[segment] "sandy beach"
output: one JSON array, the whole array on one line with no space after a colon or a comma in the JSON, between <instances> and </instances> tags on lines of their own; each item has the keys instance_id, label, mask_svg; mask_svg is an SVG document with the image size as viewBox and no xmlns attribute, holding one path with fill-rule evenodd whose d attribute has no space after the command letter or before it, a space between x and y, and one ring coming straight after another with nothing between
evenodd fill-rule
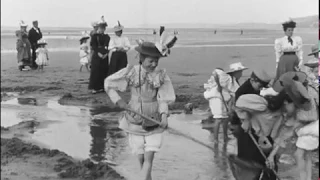
<instances>
[{"instance_id":1,"label":"sandy beach","mask_svg":"<svg viewBox=\"0 0 320 180\"><path fill-rule=\"evenodd\" d=\"M117 127L117 118L120 112L110 101L105 93L91 95L88 90L89 73L85 71L79 72L80 65L78 55L79 42L75 31L68 34L59 31L56 38L47 38L50 59L49 66L44 68L44 72L32 71L19 71L17 65L14 37L9 33L1 38L1 110L7 114L1 115L1 179L6 180L69 179L67 180L84 179L128 179L133 176L135 168L135 159L129 156L125 135ZM236 32L227 32L215 35L209 30L202 32L195 32L191 30L181 30L179 42L172 52L170 57L162 59L158 66L166 69L173 83L177 97L176 101L169 109L177 115L172 116L172 126L178 128L180 120L183 124L181 131L189 132L208 144L213 144L210 140L210 133L202 128L199 122L207 117L208 102L203 98L203 85L210 76L213 69L217 67L225 68L228 64L239 61L249 68L244 74L242 82L247 79L253 69L259 68L267 70L271 76L275 76L275 55L273 45L275 38L283 36L281 31L246 31L242 37ZM188 146L189 141L173 135L168 132L166 137L182 142L180 148L174 143L168 141L164 151L159 153L158 160L155 165L155 179L178 180L188 177L192 180L198 179L205 180L210 180L218 173L223 174L219 180L233 180L230 170L226 167L224 158L220 158L220 164L213 165L212 152L198 145L193 149L185 150L188 156L195 155L199 160L191 158L183 158L179 151ZM304 39L304 60L307 61L311 45L318 42L318 29L298 29L297 33ZM283 179L292 180L296 177L293 165L286 165L282 164L280 174ZM188 116L183 114L183 106L188 103L196 105L195 115ZM132 45L137 38L153 39L152 35L142 35L128 32ZM136 52L132 50L128 52L129 64L137 64ZM229 153L235 152L233 139L227 147ZM314 171L314 177L318 177L318 168L315 164ZM202 170L191 169L202 165ZM96 159L97 163L92 163L89 159ZM122 165L130 162L134 165ZM212 172L212 168L221 169ZM318 152L314 155L318 160ZM105 117L109 122L102 121ZM70 146L60 145L69 143ZM123 98L129 96L124 93ZM97 144L95 148L92 148L93 144ZM171 167L170 171L164 167ZM94 149L99 152L90 152ZM114 163L121 165L115 167ZM54 36L53 31L49 36ZM97 158L95 154L102 156ZM174 166L175 160L178 165Z\"/></svg>"}]
</instances>

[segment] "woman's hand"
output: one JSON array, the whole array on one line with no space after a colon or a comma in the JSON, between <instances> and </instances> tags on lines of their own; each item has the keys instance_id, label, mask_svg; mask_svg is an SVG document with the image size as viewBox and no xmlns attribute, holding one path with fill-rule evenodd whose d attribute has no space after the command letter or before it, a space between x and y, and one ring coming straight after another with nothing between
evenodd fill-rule
<instances>
[{"instance_id":1,"label":"woman's hand","mask_svg":"<svg viewBox=\"0 0 320 180\"><path fill-rule=\"evenodd\" d=\"M168 127L168 125L167 114L162 114L161 119L160 127L163 127L161 128L167 129Z\"/></svg>"},{"instance_id":2,"label":"woman's hand","mask_svg":"<svg viewBox=\"0 0 320 180\"><path fill-rule=\"evenodd\" d=\"M115 104L117 105L121 108L125 109L129 108L128 104L122 99L121 99Z\"/></svg>"},{"instance_id":3,"label":"woman's hand","mask_svg":"<svg viewBox=\"0 0 320 180\"><path fill-rule=\"evenodd\" d=\"M271 169L274 169L275 168L274 155L273 157L272 155L268 157L266 161L266 166Z\"/></svg>"},{"instance_id":4,"label":"woman's hand","mask_svg":"<svg viewBox=\"0 0 320 180\"><path fill-rule=\"evenodd\" d=\"M103 54L99 53L98 52L98 56L101 58L103 58Z\"/></svg>"}]
</instances>

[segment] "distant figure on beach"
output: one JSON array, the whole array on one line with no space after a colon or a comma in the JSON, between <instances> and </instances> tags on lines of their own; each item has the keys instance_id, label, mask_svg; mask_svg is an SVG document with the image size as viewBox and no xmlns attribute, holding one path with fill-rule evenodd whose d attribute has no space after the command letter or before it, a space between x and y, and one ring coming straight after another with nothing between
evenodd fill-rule
<instances>
[{"instance_id":1,"label":"distant figure on beach","mask_svg":"<svg viewBox=\"0 0 320 180\"><path fill-rule=\"evenodd\" d=\"M37 58L36 59L35 63L37 64L38 70L39 70L43 71L43 67L49 65L48 61L49 61L48 51L45 46L47 45L46 41L41 39L37 43L37 47L38 47L36 51Z\"/></svg>"},{"instance_id":2,"label":"distant figure on beach","mask_svg":"<svg viewBox=\"0 0 320 180\"><path fill-rule=\"evenodd\" d=\"M153 31L153 35L156 35L157 33L155 29Z\"/></svg>"},{"instance_id":3,"label":"distant figure on beach","mask_svg":"<svg viewBox=\"0 0 320 180\"><path fill-rule=\"evenodd\" d=\"M128 38L122 35L124 27L121 25L119 21L118 20L118 25L114 27L114 31L116 36L111 38L111 39L108 50L112 53L110 62L109 71L109 75L111 75L122 69L126 67L128 63L127 56L127 51L129 51L131 47L130 42Z\"/></svg>"},{"instance_id":4,"label":"distant figure on beach","mask_svg":"<svg viewBox=\"0 0 320 180\"><path fill-rule=\"evenodd\" d=\"M110 38L109 34L105 34L105 29L106 31L107 24L104 19L104 15L103 17L102 15L101 20L98 24L98 29L97 33L93 34L90 44L92 48L93 52L91 63L91 69L90 74L89 87L88 87L92 94L95 94L99 92L104 92L104 80L108 75L109 62L108 61L108 54L109 50L108 49Z\"/></svg>"},{"instance_id":5,"label":"distant figure on beach","mask_svg":"<svg viewBox=\"0 0 320 180\"><path fill-rule=\"evenodd\" d=\"M287 22L285 22L282 24L285 35L284 37L276 39L275 42L276 66L277 70L276 73L276 77L274 81L274 82L283 74L287 72L294 71L298 71L300 68L303 62L303 51L302 49L303 45L302 38L298 36L293 36L294 29L296 26L296 22L295 22L291 20Z\"/></svg>"},{"instance_id":6,"label":"distant figure on beach","mask_svg":"<svg viewBox=\"0 0 320 180\"><path fill-rule=\"evenodd\" d=\"M32 65L34 69L37 69L37 64L35 63L36 57L36 49L38 48L37 43L42 37L42 33L39 27L38 26L38 21L33 21L33 26L29 31L29 40L31 44L32 52Z\"/></svg>"},{"instance_id":7,"label":"distant figure on beach","mask_svg":"<svg viewBox=\"0 0 320 180\"><path fill-rule=\"evenodd\" d=\"M217 30L215 30L214 33L215 35L217 32Z\"/></svg>"},{"instance_id":8,"label":"distant figure on beach","mask_svg":"<svg viewBox=\"0 0 320 180\"><path fill-rule=\"evenodd\" d=\"M229 69L226 71L218 68L213 71L212 75L206 84L204 84L205 91L204 94L205 99L209 100L209 105L215 125L213 130L215 143L219 142L219 131L221 124L223 128L224 142L228 142L228 133L229 113L228 111L232 108L228 106L232 103L235 96L235 92L236 92L240 85L238 81L242 76L242 72L248 68L243 66L239 61L238 63L234 63L229 65Z\"/></svg>"},{"instance_id":9,"label":"distant figure on beach","mask_svg":"<svg viewBox=\"0 0 320 180\"><path fill-rule=\"evenodd\" d=\"M80 72L82 72L83 65L84 66L85 66L88 72L90 71L89 68L89 57L90 59L89 47L87 43L87 42L90 37L90 35L89 35L85 33L84 33L81 39L80 40L80 54L79 52L80 60L80 64L81 64L80 68Z\"/></svg>"},{"instance_id":10,"label":"distant figure on beach","mask_svg":"<svg viewBox=\"0 0 320 180\"><path fill-rule=\"evenodd\" d=\"M243 35L243 31L242 29L240 35Z\"/></svg>"},{"instance_id":11,"label":"distant figure on beach","mask_svg":"<svg viewBox=\"0 0 320 180\"><path fill-rule=\"evenodd\" d=\"M31 46L31 45L28 38L27 25L24 21L21 21L20 24L20 30L16 31L16 37L18 38L16 44L16 48L18 52L17 57L18 63L18 67L20 71L25 70L25 66L32 66Z\"/></svg>"}]
</instances>

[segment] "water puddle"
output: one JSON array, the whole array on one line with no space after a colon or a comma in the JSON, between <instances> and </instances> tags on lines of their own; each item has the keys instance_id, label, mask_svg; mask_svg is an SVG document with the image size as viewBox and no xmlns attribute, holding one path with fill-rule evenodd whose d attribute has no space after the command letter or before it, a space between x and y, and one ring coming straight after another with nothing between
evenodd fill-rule
<instances>
[{"instance_id":1,"label":"water puddle","mask_svg":"<svg viewBox=\"0 0 320 180\"><path fill-rule=\"evenodd\" d=\"M58 103L58 98L40 100L33 98L17 98L1 102L1 126L7 127L29 120L35 120L39 122L51 122L44 128L39 128L31 135L32 139L43 144L48 148L60 150L75 158L82 159L90 158L94 161L110 161L119 164L114 168L129 179L136 179L135 177L139 171L139 166L137 157L131 154L126 139L126 134L118 128L118 118L121 114L119 109L112 109L109 107L101 107L93 109L77 106L64 106ZM214 179L225 180L232 180L233 178L227 164L227 161L222 152L227 151L234 154L235 150L234 146L235 142L231 140L231 143L223 149L222 144L215 148L218 150L215 152L192 141L176 134L165 132L164 135L163 145L160 152L156 154L153 169L153 179L180 180L188 179L193 180L210 180ZM211 131L203 128L201 120L207 118L207 113L202 111L195 111L193 115L178 114L174 114L169 117L169 126L179 131L189 135L213 147Z\"/></svg>"}]
</instances>

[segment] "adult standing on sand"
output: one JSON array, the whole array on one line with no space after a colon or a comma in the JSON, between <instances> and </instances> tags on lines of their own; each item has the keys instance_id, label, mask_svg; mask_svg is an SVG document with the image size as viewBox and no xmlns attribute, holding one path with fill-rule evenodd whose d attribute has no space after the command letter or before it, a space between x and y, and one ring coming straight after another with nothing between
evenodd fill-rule
<instances>
[{"instance_id":1,"label":"adult standing on sand","mask_svg":"<svg viewBox=\"0 0 320 180\"><path fill-rule=\"evenodd\" d=\"M296 22L295 22L291 20L287 22L285 22L282 24L285 35L284 37L276 39L275 42L276 64L277 62L276 69L277 67L276 77L274 81L274 82L283 74L287 72L294 71L298 71L300 68L303 62L303 52L302 47L303 45L302 38L298 36L293 36L294 28L296 28Z\"/></svg>"},{"instance_id":2,"label":"adult standing on sand","mask_svg":"<svg viewBox=\"0 0 320 180\"><path fill-rule=\"evenodd\" d=\"M98 27L98 21L95 21L91 23L91 24L93 28L93 29L90 33L90 37L92 40L93 35L97 33L99 25ZM89 68L91 68L91 61L93 53L92 48L93 47L90 47L90 51L89 60L88 65L89 63Z\"/></svg>"},{"instance_id":3,"label":"adult standing on sand","mask_svg":"<svg viewBox=\"0 0 320 180\"><path fill-rule=\"evenodd\" d=\"M127 51L129 51L131 46L128 38L122 35L124 27L121 25L119 21L118 20L118 25L114 27L114 31L116 36L112 38L111 39L109 47L109 49L112 53L110 62L109 75L111 75L122 69L126 67L128 63L127 58Z\"/></svg>"},{"instance_id":4,"label":"adult standing on sand","mask_svg":"<svg viewBox=\"0 0 320 180\"><path fill-rule=\"evenodd\" d=\"M91 67L89 83L89 90L94 94L98 92L103 92L104 90L104 79L107 77L108 73L108 65L109 67L108 58L108 49L110 38L109 34L105 34L105 29L106 31L107 24L104 19L104 16L102 16L101 20L98 24L98 30L96 34L93 34L90 44L92 48L93 53L91 63Z\"/></svg>"},{"instance_id":5,"label":"adult standing on sand","mask_svg":"<svg viewBox=\"0 0 320 180\"><path fill-rule=\"evenodd\" d=\"M37 43L42 37L42 33L39 27L38 26L38 21L36 20L37 21L33 21L33 26L29 31L29 40L31 44L32 52L32 68L37 69L38 65L35 62L35 61L37 57L36 52L37 47L38 49L38 45Z\"/></svg>"},{"instance_id":6,"label":"adult standing on sand","mask_svg":"<svg viewBox=\"0 0 320 180\"><path fill-rule=\"evenodd\" d=\"M20 24L20 30L16 31L16 37L18 38L16 44L16 48L18 52L17 57L18 63L18 67L20 71L25 70L25 66L31 66L31 45L28 39L27 24L23 21L21 21Z\"/></svg>"}]
</instances>

